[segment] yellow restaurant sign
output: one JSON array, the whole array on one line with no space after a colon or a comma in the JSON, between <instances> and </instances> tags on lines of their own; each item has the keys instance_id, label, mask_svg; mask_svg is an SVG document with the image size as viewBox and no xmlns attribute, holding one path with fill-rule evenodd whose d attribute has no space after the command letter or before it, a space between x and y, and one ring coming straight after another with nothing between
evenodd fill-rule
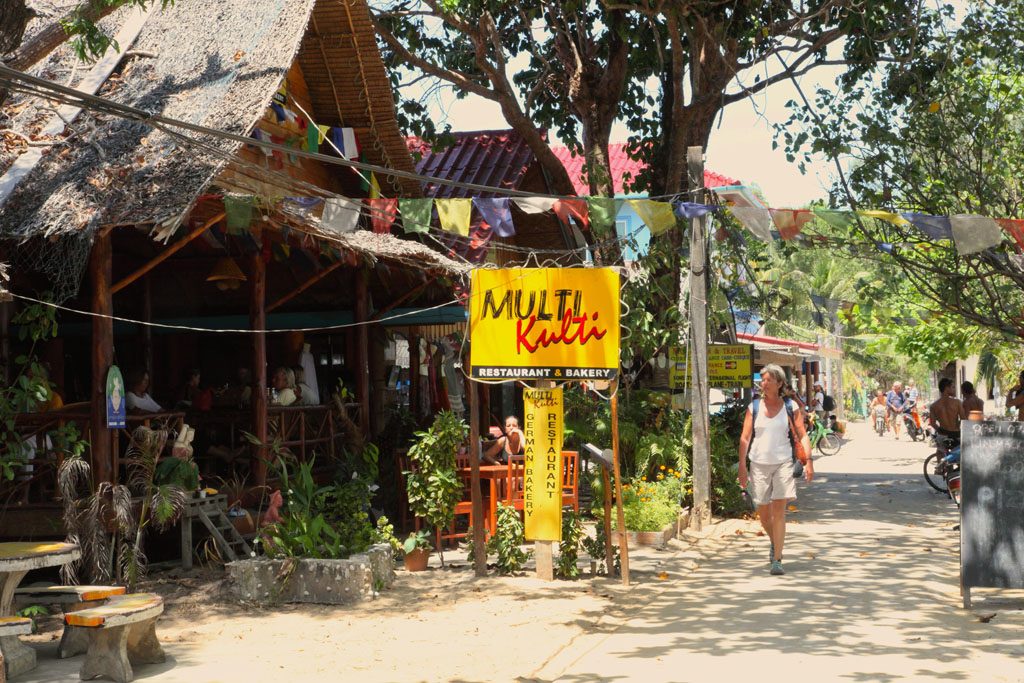
<instances>
[{"instance_id":1,"label":"yellow restaurant sign","mask_svg":"<svg viewBox=\"0 0 1024 683\"><path fill-rule=\"evenodd\" d=\"M616 378L619 365L620 322L619 274L610 268L551 268L517 269L477 269L472 272L470 307L471 377L485 379L578 379L583 380Z\"/></svg>"},{"instance_id":2,"label":"yellow restaurant sign","mask_svg":"<svg viewBox=\"0 0 1024 683\"><path fill-rule=\"evenodd\" d=\"M524 478L523 491L526 540L545 541L561 541L562 487L562 468L561 455L564 427L563 394L560 388L524 390Z\"/></svg>"},{"instance_id":3,"label":"yellow restaurant sign","mask_svg":"<svg viewBox=\"0 0 1024 683\"><path fill-rule=\"evenodd\" d=\"M748 344L725 345L716 344L708 346L708 383L711 388L751 388L753 371L753 346ZM687 347L670 347L669 352L669 388L685 388L689 386L691 377L687 369Z\"/></svg>"}]
</instances>

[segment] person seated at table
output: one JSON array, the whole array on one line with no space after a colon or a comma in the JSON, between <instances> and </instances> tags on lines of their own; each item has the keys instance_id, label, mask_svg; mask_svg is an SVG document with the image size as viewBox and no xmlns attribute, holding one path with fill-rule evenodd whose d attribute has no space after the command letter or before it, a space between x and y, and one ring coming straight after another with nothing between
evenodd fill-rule
<instances>
[{"instance_id":1,"label":"person seated at table","mask_svg":"<svg viewBox=\"0 0 1024 683\"><path fill-rule=\"evenodd\" d=\"M126 406L128 410L134 412L151 413L162 412L163 408L152 398L148 392L150 381L149 373L143 369L136 369L129 373L127 380L128 388L126 395Z\"/></svg>"},{"instance_id":2,"label":"person seated at table","mask_svg":"<svg viewBox=\"0 0 1024 683\"><path fill-rule=\"evenodd\" d=\"M224 387L217 392L215 398L215 404L221 407L241 408L251 405L252 385L251 372L247 367L241 366L236 371L235 381L226 383Z\"/></svg>"},{"instance_id":3,"label":"person seated at table","mask_svg":"<svg viewBox=\"0 0 1024 683\"><path fill-rule=\"evenodd\" d=\"M191 368L184 372L182 386L178 389L177 399L175 404L177 408L189 408L194 407L201 392L200 387L200 382L201 374L199 369Z\"/></svg>"},{"instance_id":4,"label":"person seated at table","mask_svg":"<svg viewBox=\"0 0 1024 683\"><path fill-rule=\"evenodd\" d=\"M296 394L296 405L300 405L307 406L316 404L314 400L315 396L313 391L305 382L305 372L303 368L295 365L292 369L295 378Z\"/></svg>"},{"instance_id":5,"label":"person seated at table","mask_svg":"<svg viewBox=\"0 0 1024 683\"><path fill-rule=\"evenodd\" d=\"M278 367L272 378L272 386L274 390L274 397L272 401L272 405L279 406L289 406L295 404L297 400L297 396L295 390L295 377L294 373L290 368L284 367Z\"/></svg>"},{"instance_id":6,"label":"person seated at table","mask_svg":"<svg viewBox=\"0 0 1024 683\"><path fill-rule=\"evenodd\" d=\"M509 455L521 455L523 451L524 435L520 428L518 418L510 414L505 421L504 435L495 440L483 453L482 459L489 464L504 464L507 460Z\"/></svg>"}]
</instances>

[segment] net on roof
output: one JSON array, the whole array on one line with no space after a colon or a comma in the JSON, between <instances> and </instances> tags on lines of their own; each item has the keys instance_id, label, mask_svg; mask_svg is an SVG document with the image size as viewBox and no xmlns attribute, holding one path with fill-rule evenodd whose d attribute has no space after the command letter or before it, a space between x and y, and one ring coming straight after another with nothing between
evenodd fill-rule
<instances>
[{"instance_id":1,"label":"net on roof","mask_svg":"<svg viewBox=\"0 0 1024 683\"><path fill-rule=\"evenodd\" d=\"M11 273L23 273L39 277L40 289L36 294L56 304L62 304L77 296L90 253L92 241L92 233L84 230L45 237L39 237L15 243L6 250ZM1 240L10 236L0 234Z\"/></svg>"}]
</instances>

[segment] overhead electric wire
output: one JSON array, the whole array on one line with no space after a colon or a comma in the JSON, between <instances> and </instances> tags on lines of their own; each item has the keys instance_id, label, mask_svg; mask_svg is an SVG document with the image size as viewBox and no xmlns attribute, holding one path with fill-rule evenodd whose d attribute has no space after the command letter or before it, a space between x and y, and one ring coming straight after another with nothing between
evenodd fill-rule
<instances>
[{"instance_id":1,"label":"overhead electric wire","mask_svg":"<svg viewBox=\"0 0 1024 683\"><path fill-rule=\"evenodd\" d=\"M513 198L581 199L579 195L562 195L523 191L459 181L389 168L349 159L312 152L196 124L165 116L95 95L88 94L5 66L0 63L0 85L48 99L55 100L90 111L99 111L130 120L146 123L154 127L169 126L219 138L242 144L249 144L291 155L387 176L501 195ZM700 188L646 199L673 198L686 194L702 192L704 188Z\"/></svg>"}]
</instances>

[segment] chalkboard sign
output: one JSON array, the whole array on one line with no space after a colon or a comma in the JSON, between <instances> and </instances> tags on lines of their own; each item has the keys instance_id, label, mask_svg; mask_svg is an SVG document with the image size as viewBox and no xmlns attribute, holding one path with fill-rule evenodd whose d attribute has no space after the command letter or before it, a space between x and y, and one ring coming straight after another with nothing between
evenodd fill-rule
<instances>
[{"instance_id":1,"label":"chalkboard sign","mask_svg":"<svg viewBox=\"0 0 1024 683\"><path fill-rule=\"evenodd\" d=\"M965 608L970 606L970 587L1024 589L1024 472L1024 422L965 422L961 424L962 445L961 580Z\"/></svg>"}]
</instances>

